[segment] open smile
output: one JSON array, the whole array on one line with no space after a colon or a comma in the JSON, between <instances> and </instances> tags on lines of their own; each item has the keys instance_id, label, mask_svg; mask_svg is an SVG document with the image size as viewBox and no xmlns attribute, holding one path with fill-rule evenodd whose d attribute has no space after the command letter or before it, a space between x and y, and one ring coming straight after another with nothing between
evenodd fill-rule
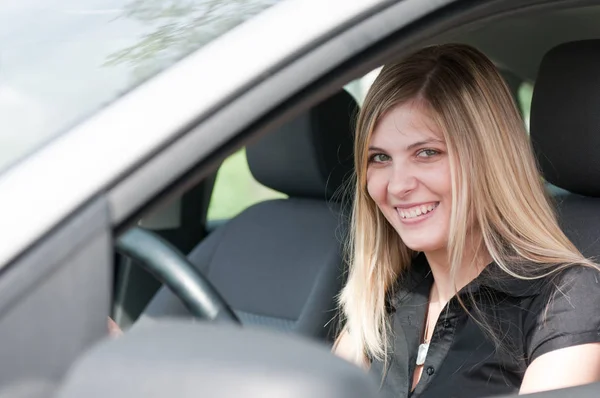
<instances>
[{"instance_id":1,"label":"open smile","mask_svg":"<svg viewBox=\"0 0 600 398\"><path fill-rule=\"evenodd\" d=\"M434 212L438 206L440 202L430 202L432 203L421 204L410 207L397 207L395 208L402 222L408 224L412 224L417 223L426 219L430 217Z\"/></svg>"}]
</instances>

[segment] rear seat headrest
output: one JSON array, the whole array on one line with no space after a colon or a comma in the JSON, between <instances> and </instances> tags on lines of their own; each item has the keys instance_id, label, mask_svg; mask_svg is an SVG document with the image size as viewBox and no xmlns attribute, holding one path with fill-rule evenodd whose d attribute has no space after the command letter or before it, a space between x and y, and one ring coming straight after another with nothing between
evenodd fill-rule
<instances>
[{"instance_id":1,"label":"rear seat headrest","mask_svg":"<svg viewBox=\"0 0 600 398\"><path fill-rule=\"evenodd\" d=\"M548 52L542 60L535 86L531 109L530 131L534 149L544 177L548 182L571 192L589 196L600 196L600 98L600 40L586 40L559 45Z\"/></svg>"},{"instance_id":2,"label":"rear seat headrest","mask_svg":"<svg viewBox=\"0 0 600 398\"><path fill-rule=\"evenodd\" d=\"M353 167L353 146L352 121L357 109L357 103L349 93L341 91L292 120L247 148L247 158L253 176L262 184L291 196L330 199L336 192L350 174Z\"/></svg>"}]
</instances>

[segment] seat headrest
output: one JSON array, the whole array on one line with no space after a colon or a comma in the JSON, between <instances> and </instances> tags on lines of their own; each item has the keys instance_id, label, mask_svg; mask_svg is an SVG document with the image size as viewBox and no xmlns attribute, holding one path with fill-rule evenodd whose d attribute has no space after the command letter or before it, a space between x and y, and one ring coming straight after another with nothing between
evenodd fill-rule
<instances>
[{"instance_id":1,"label":"seat headrest","mask_svg":"<svg viewBox=\"0 0 600 398\"><path fill-rule=\"evenodd\" d=\"M544 177L548 182L573 193L595 197L600 196L600 159L598 155L600 147L600 40L587 40L562 44L552 49L543 57L535 85L531 108L530 130L533 146Z\"/></svg>"},{"instance_id":2,"label":"seat headrest","mask_svg":"<svg viewBox=\"0 0 600 398\"><path fill-rule=\"evenodd\" d=\"M358 104L348 92L342 91L327 99L261 139L247 148L247 159L252 174L260 183L273 189L294 197L309 197L330 200L351 172L353 167L353 147L352 120Z\"/></svg>"}]
</instances>

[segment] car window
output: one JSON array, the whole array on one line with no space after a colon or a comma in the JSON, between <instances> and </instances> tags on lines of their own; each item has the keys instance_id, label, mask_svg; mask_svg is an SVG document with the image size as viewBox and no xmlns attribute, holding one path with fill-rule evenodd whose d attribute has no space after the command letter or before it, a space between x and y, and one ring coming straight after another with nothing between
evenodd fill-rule
<instances>
[{"instance_id":1,"label":"car window","mask_svg":"<svg viewBox=\"0 0 600 398\"><path fill-rule=\"evenodd\" d=\"M278 0L22 0L1 2L0 7L0 172L17 160L132 88L214 39L277 2Z\"/></svg>"},{"instance_id":2,"label":"car window","mask_svg":"<svg viewBox=\"0 0 600 398\"><path fill-rule=\"evenodd\" d=\"M362 77L351 82L344 87L354 98L361 107L365 97L370 87L376 78L380 71L381 71L382 67L380 67L368 73Z\"/></svg>"},{"instance_id":3,"label":"car window","mask_svg":"<svg viewBox=\"0 0 600 398\"><path fill-rule=\"evenodd\" d=\"M530 111L533 92L533 84L528 82L523 82L519 88L517 102L521 109L525 125L526 125L527 131L529 131L530 119Z\"/></svg>"},{"instance_id":4,"label":"car window","mask_svg":"<svg viewBox=\"0 0 600 398\"><path fill-rule=\"evenodd\" d=\"M242 149L237 152L229 156L222 164L218 171L209 206L207 217L207 222L230 219L252 205L269 199L286 198L286 195L271 189L259 183L252 175L247 162L245 149Z\"/></svg>"}]
</instances>

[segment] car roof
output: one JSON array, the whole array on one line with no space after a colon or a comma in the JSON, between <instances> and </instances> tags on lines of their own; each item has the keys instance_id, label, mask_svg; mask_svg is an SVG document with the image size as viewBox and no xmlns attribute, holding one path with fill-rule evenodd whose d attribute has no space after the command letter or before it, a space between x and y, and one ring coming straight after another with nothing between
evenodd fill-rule
<instances>
[{"instance_id":1,"label":"car roof","mask_svg":"<svg viewBox=\"0 0 600 398\"><path fill-rule=\"evenodd\" d=\"M437 36L430 41L435 43L452 42L460 42L470 44L485 52L498 65L510 71L525 81L534 81L542 58L549 50L564 42L589 39L594 39L600 37L600 5L583 5L575 8L570 2L563 2L555 8L544 10L534 9L530 11L524 10L515 15L507 14L490 21L475 20L441 36Z\"/></svg>"}]
</instances>

